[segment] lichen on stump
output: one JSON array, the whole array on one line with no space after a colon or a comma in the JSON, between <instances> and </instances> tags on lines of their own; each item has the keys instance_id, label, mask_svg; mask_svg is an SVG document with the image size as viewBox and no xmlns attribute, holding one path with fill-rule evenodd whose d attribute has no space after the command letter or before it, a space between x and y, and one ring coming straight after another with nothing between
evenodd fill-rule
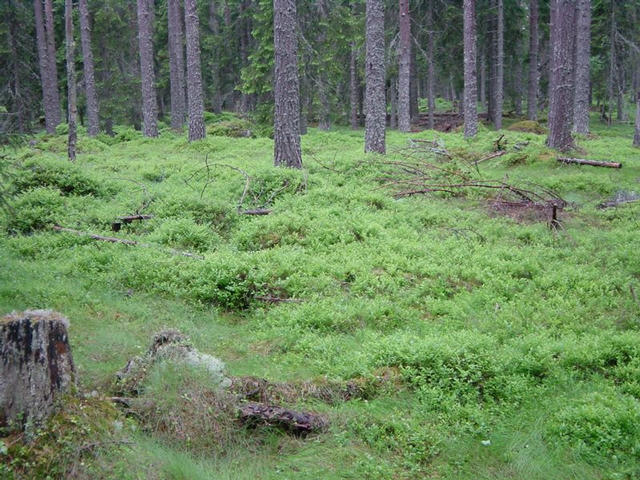
<instances>
[{"instance_id":1,"label":"lichen on stump","mask_svg":"<svg viewBox=\"0 0 640 480\"><path fill-rule=\"evenodd\" d=\"M29 310L19 313L12 313L0 319L0 427L23 429L27 426L37 424L52 412L57 397L73 385L75 371L67 331L69 323L67 319L58 313L44 310Z\"/></svg>"}]
</instances>

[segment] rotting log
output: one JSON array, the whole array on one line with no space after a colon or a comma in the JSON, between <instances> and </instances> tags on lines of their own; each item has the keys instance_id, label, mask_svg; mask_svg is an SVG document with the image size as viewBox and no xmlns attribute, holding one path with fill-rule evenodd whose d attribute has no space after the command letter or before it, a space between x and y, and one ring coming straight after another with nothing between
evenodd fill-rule
<instances>
[{"instance_id":1,"label":"rotting log","mask_svg":"<svg viewBox=\"0 0 640 480\"><path fill-rule=\"evenodd\" d=\"M261 403L250 402L239 407L239 416L241 421L248 426L269 426L278 428L293 434L304 436L310 433L322 431L328 426L328 421L324 416L314 413L297 411Z\"/></svg>"},{"instance_id":2,"label":"rotting log","mask_svg":"<svg viewBox=\"0 0 640 480\"><path fill-rule=\"evenodd\" d=\"M588 165L591 166L613 168L618 168L618 169L622 167L622 163L616 162L602 161L590 160L586 159L572 158L561 157L556 160L561 163L570 164Z\"/></svg>"},{"instance_id":3,"label":"rotting log","mask_svg":"<svg viewBox=\"0 0 640 480\"><path fill-rule=\"evenodd\" d=\"M46 310L28 310L20 313L12 313L0 319L0 427L23 430L39 424L53 411L56 399L71 388L74 382L75 371L67 332L69 321L59 313Z\"/></svg>"}]
</instances>

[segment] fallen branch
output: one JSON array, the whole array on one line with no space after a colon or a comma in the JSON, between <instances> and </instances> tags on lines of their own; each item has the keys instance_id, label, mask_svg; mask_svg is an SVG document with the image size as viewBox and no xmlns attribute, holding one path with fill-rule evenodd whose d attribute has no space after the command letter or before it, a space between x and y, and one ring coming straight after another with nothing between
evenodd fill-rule
<instances>
[{"instance_id":1,"label":"fallen branch","mask_svg":"<svg viewBox=\"0 0 640 480\"><path fill-rule=\"evenodd\" d=\"M78 236L87 237L99 241L122 244L132 246L138 246L148 248L158 248L155 246L150 244L142 243L132 240L113 237L109 237L64 227L55 224L52 228L54 231L70 233ZM170 254L183 256L200 259L204 260L204 257L199 255L188 252L171 249L162 249Z\"/></svg>"},{"instance_id":2,"label":"fallen branch","mask_svg":"<svg viewBox=\"0 0 640 480\"><path fill-rule=\"evenodd\" d=\"M139 221L151 219L153 218L153 215L145 215L137 214L135 215L131 215L118 217L118 219L111 224L112 231L116 232L120 231L121 227L123 223L129 224L136 220Z\"/></svg>"},{"instance_id":3,"label":"fallen branch","mask_svg":"<svg viewBox=\"0 0 640 480\"><path fill-rule=\"evenodd\" d=\"M479 159L474 162L476 166L479 163L495 158L502 156L508 152L505 150L501 150L496 152L495 152L483 158Z\"/></svg>"},{"instance_id":4,"label":"fallen branch","mask_svg":"<svg viewBox=\"0 0 640 480\"><path fill-rule=\"evenodd\" d=\"M561 157L556 159L559 162L567 164L573 164L586 165L600 167L614 168L618 168L618 169L622 167L622 163L616 162L599 161L583 159L573 158L565 158Z\"/></svg>"},{"instance_id":5,"label":"fallen branch","mask_svg":"<svg viewBox=\"0 0 640 480\"><path fill-rule=\"evenodd\" d=\"M245 215L267 215L273 212L272 211L271 209L253 209L251 210L247 210L241 211L238 213Z\"/></svg>"},{"instance_id":6,"label":"fallen branch","mask_svg":"<svg viewBox=\"0 0 640 480\"><path fill-rule=\"evenodd\" d=\"M239 417L242 422L250 426L273 426L298 435L305 435L310 433L324 430L328 425L327 419L320 415L309 412L296 411L277 406L272 406L262 403L255 403L251 402L241 406L239 410Z\"/></svg>"}]
</instances>

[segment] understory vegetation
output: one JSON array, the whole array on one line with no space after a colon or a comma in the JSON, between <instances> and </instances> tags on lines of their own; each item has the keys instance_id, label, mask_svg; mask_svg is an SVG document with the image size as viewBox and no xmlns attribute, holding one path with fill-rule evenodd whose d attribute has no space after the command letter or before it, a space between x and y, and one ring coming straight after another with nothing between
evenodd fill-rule
<instances>
[{"instance_id":1,"label":"understory vegetation","mask_svg":"<svg viewBox=\"0 0 640 480\"><path fill-rule=\"evenodd\" d=\"M577 138L579 157L623 162L621 170L561 164L545 145L544 126L521 123L498 133L481 125L478 137L466 142L460 132L388 133L388 156L363 155L362 132L337 127L327 133L312 128L302 141L303 171L272 167L273 140L251 122L224 115L208 118L207 139L193 143L165 128L158 139L147 139L131 128L116 127L115 136L79 137L77 163L66 160L66 135L37 135L30 144L2 151L0 170L0 306L3 313L35 307L56 309L71 319L70 338L78 374L78 391L30 444L14 434L0 440L0 478L138 478L179 479L244 478L630 479L640 477L640 202L626 202L612 208L597 208L604 201L640 193L640 153L631 147L632 126L603 127L594 116L590 138ZM265 378L282 386L312 384L329 392L341 385L357 385L357 396L281 395L286 405L327 415L328 430L302 438L263 428L239 427L221 392L204 372L164 363L152 366L134 406L112 405L115 373L131 358L145 352L154 333L165 328L181 330L200 351L224 360L229 376ZM398 197L399 164L409 153L443 170L474 172L475 178L557 194L565 202L554 225L548 212L529 216L495 206L499 193L473 187ZM54 227L136 241L137 245L109 243ZM112 225L121 215L152 215L112 231ZM498 146L507 153L489 159Z\"/></svg>"}]
</instances>

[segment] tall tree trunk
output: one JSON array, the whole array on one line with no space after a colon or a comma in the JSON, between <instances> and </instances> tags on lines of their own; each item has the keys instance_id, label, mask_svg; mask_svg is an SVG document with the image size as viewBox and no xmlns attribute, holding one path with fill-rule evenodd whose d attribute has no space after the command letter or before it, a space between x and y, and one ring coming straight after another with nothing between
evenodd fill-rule
<instances>
[{"instance_id":1,"label":"tall tree trunk","mask_svg":"<svg viewBox=\"0 0 640 480\"><path fill-rule=\"evenodd\" d=\"M574 145L571 134L573 117L573 88L574 72L575 24L576 8L574 0L551 0L551 37L550 42L552 50L551 55L550 79L549 135L547 139L547 145L552 148L560 150L568 150Z\"/></svg>"},{"instance_id":2,"label":"tall tree trunk","mask_svg":"<svg viewBox=\"0 0 640 480\"><path fill-rule=\"evenodd\" d=\"M186 109L185 88L185 69L183 23L182 18L180 0L168 0L168 45L170 68L170 92L171 114L171 127L175 130L181 130L185 122Z\"/></svg>"},{"instance_id":3,"label":"tall tree trunk","mask_svg":"<svg viewBox=\"0 0 640 480\"><path fill-rule=\"evenodd\" d=\"M418 117L419 113L418 96L418 82L417 67L416 54L415 49L410 49L410 115L411 121L416 121Z\"/></svg>"},{"instance_id":4,"label":"tall tree trunk","mask_svg":"<svg viewBox=\"0 0 640 480\"><path fill-rule=\"evenodd\" d=\"M214 113L221 113L222 109L221 83L219 51L217 43L220 33L220 27L217 15L217 6L215 0L209 0L209 17L208 24L211 34L215 37L216 41L210 67L211 71L213 86L213 94L212 105Z\"/></svg>"},{"instance_id":5,"label":"tall tree trunk","mask_svg":"<svg viewBox=\"0 0 640 480\"><path fill-rule=\"evenodd\" d=\"M636 147L640 147L640 91L637 92L637 97L636 102L637 104L636 109L635 128L635 132L633 144Z\"/></svg>"},{"instance_id":6,"label":"tall tree trunk","mask_svg":"<svg viewBox=\"0 0 640 480\"><path fill-rule=\"evenodd\" d=\"M251 28L251 20L250 16L247 12L251 6L251 0L241 0L240 5L240 11L239 28L241 69L244 69L249 63L249 52L250 46L249 44ZM241 93L239 109L240 113L245 114L251 110L251 95L242 91Z\"/></svg>"},{"instance_id":7,"label":"tall tree trunk","mask_svg":"<svg viewBox=\"0 0 640 480\"><path fill-rule=\"evenodd\" d=\"M386 153L385 131L386 123L385 83L384 6L383 0L366 0L366 58L365 79L366 83L365 100L366 107L365 130L365 152L377 152L382 154Z\"/></svg>"},{"instance_id":8,"label":"tall tree trunk","mask_svg":"<svg viewBox=\"0 0 640 480\"><path fill-rule=\"evenodd\" d=\"M399 93L397 87L398 83L396 78L391 78L388 93L389 98L388 101L390 105L390 120L389 125L392 130L398 128L398 105Z\"/></svg>"},{"instance_id":9,"label":"tall tree trunk","mask_svg":"<svg viewBox=\"0 0 640 480\"><path fill-rule=\"evenodd\" d=\"M48 58L46 38L43 15L42 0L34 0L34 10L39 67L43 100L43 107L45 115L45 125L47 133L54 134L57 123L55 121L55 105L52 93L53 87L51 84L51 78L49 70L50 66L50 62Z\"/></svg>"},{"instance_id":10,"label":"tall tree trunk","mask_svg":"<svg viewBox=\"0 0 640 480\"><path fill-rule=\"evenodd\" d=\"M591 36L590 32L591 22L591 0L578 0L576 10L576 30L575 76L574 119L574 128L575 132L585 135L589 133L589 120L590 62L590 48Z\"/></svg>"},{"instance_id":11,"label":"tall tree trunk","mask_svg":"<svg viewBox=\"0 0 640 480\"><path fill-rule=\"evenodd\" d=\"M411 24L409 4L409 0L399 0L399 60L397 102L398 124L398 129L403 132L409 132L411 125L410 83L411 77ZM393 92L395 88L390 89Z\"/></svg>"},{"instance_id":12,"label":"tall tree trunk","mask_svg":"<svg viewBox=\"0 0 640 480\"><path fill-rule=\"evenodd\" d=\"M434 58L435 50L434 46L435 42L435 34L433 20L433 4L435 0L429 0L427 15L427 22L429 30L428 34L427 45L428 63L427 67L428 85L428 129L434 129L435 125L435 60Z\"/></svg>"},{"instance_id":13,"label":"tall tree trunk","mask_svg":"<svg viewBox=\"0 0 640 480\"><path fill-rule=\"evenodd\" d=\"M299 84L297 58L297 35L296 28L297 24L296 5L295 0L274 0L274 34L275 56L275 76L274 97L275 101L274 134L274 165L301 169L302 165L299 128L300 124L299 117Z\"/></svg>"},{"instance_id":14,"label":"tall tree trunk","mask_svg":"<svg viewBox=\"0 0 640 480\"><path fill-rule=\"evenodd\" d=\"M89 14L87 0L79 0L78 4L79 10L79 17L81 32L81 39L83 58L84 81L87 104L87 115L88 125L87 132L89 136L94 136L98 134L99 128L98 102L95 83L94 67L93 56L91 46L91 27Z\"/></svg>"},{"instance_id":15,"label":"tall tree trunk","mask_svg":"<svg viewBox=\"0 0 640 480\"><path fill-rule=\"evenodd\" d=\"M528 119L533 121L537 120L537 100L539 76L538 69L538 51L539 47L538 22L539 15L538 8L538 0L530 0L529 5L530 14L529 23L529 67L528 86L527 115Z\"/></svg>"},{"instance_id":16,"label":"tall tree trunk","mask_svg":"<svg viewBox=\"0 0 640 480\"><path fill-rule=\"evenodd\" d=\"M482 108L486 108L487 98L486 92L487 86L487 74L486 47L482 46L479 54L480 58L479 86L479 98L480 104Z\"/></svg>"},{"instance_id":17,"label":"tall tree trunk","mask_svg":"<svg viewBox=\"0 0 640 480\"><path fill-rule=\"evenodd\" d=\"M65 0L65 27L66 49L67 90L68 104L68 157L71 162L75 161L76 157L76 151L77 133L76 129L77 109L76 79L75 66L75 46L73 22L73 4L72 0Z\"/></svg>"},{"instance_id":18,"label":"tall tree trunk","mask_svg":"<svg viewBox=\"0 0 640 480\"><path fill-rule=\"evenodd\" d=\"M476 48L477 44L476 33L476 0L464 0L463 9L464 58L464 134L465 138L470 138L476 136L478 129L477 96Z\"/></svg>"},{"instance_id":19,"label":"tall tree trunk","mask_svg":"<svg viewBox=\"0 0 640 480\"><path fill-rule=\"evenodd\" d=\"M613 106L615 70L616 60L615 37L616 28L615 15L615 0L611 0L610 9L610 55L609 74L607 86L608 94L607 108L608 112L608 123L611 124L613 119Z\"/></svg>"},{"instance_id":20,"label":"tall tree trunk","mask_svg":"<svg viewBox=\"0 0 640 480\"><path fill-rule=\"evenodd\" d=\"M58 85L57 67L56 60L55 35L52 0L45 0L45 29L47 49L47 56L49 63L48 71L50 77L52 105L51 104L54 124L56 125L60 124L62 118L61 107Z\"/></svg>"},{"instance_id":21,"label":"tall tree trunk","mask_svg":"<svg viewBox=\"0 0 640 480\"><path fill-rule=\"evenodd\" d=\"M502 128L504 93L504 11L503 0L497 0L497 13L496 54L497 54L496 63L495 106L494 125L497 130Z\"/></svg>"},{"instance_id":22,"label":"tall tree trunk","mask_svg":"<svg viewBox=\"0 0 640 480\"><path fill-rule=\"evenodd\" d=\"M357 54L355 46L355 42L351 42L350 59L350 124L352 129L356 129L359 128L358 108L359 98L359 87L357 75Z\"/></svg>"},{"instance_id":23,"label":"tall tree trunk","mask_svg":"<svg viewBox=\"0 0 640 480\"><path fill-rule=\"evenodd\" d=\"M189 131L188 135L189 141L204 139L206 134L204 120L204 111L200 53L199 30L199 21L196 0L184 0L185 12L186 48L187 72L187 93L189 125Z\"/></svg>"},{"instance_id":24,"label":"tall tree trunk","mask_svg":"<svg viewBox=\"0 0 640 480\"><path fill-rule=\"evenodd\" d=\"M522 88L523 72L522 63L520 55L516 55L518 56L512 60L516 63L513 68L513 89L514 95L513 99L515 114L516 116L521 117L522 113ZM520 52L520 49L517 50Z\"/></svg>"},{"instance_id":25,"label":"tall tree trunk","mask_svg":"<svg viewBox=\"0 0 640 480\"><path fill-rule=\"evenodd\" d=\"M10 59L12 72L12 77L9 86L11 97L12 110L16 115L17 131L24 134L26 130L26 120L25 115L27 108L22 94L21 79L20 59L18 51L18 31L19 27L16 12L12 9L6 9L4 19L7 23L7 30L9 49L11 57Z\"/></svg>"},{"instance_id":26,"label":"tall tree trunk","mask_svg":"<svg viewBox=\"0 0 640 480\"><path fill-rule=\"evenodd\" d=\"M147 137L157 137L158 133L157 124L157 106L153 52L152 23L152 18L151 7L153 0L137 0L138 35L139 45L141 76L142 98L143 135Z\"/></svg>"},{"instance_id":27,"label":"tall tree trunk","mask_svg":"<svg viewBox=\"0 0 640 480\"><path fill-rule=\"evenodd\" d=\"M496 67L497 61L497 19L495 14L496 8L496 0L489 0L490 10L488 14L487 25L487 33L488 53L487 51L489 73L488 78L488 91L487 106L488 120L494 122L496 115L496 85L497 71Z\"/></svg>"}]
</instances>

